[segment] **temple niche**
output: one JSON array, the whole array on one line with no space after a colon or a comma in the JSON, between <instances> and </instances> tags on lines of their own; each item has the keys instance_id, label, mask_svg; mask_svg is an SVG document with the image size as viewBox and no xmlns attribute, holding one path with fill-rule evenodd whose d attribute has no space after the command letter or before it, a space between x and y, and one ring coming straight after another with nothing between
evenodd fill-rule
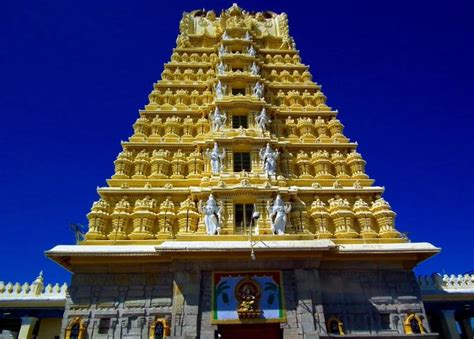
<instances>
[{"instance_id":1,"label":"temple niche","mask_svg":"<svg viewBox=\"0 0 474 339\"><path fill-rule=\"evenodd\" d=\"M131 135L114 161L114 170L106 186L97 188L99 196L87 215L88 229L84 240L73 246L59 246L46 254L74 273L63 323L64 333L78 322L89 338L107 334L114 337L187 338L213 338L239 332L241 337L302 338L349 334L353 337L382 336L397 338L407 335L403 323L416 323L428 338L430 331L411 269L418 263L439 251L427 243L411 243L398 228L392 206L383 198L384 188L376 185L365 169L366 162L357 150L358 144L346 136L338 111L328 105L326 96L303 60L290 33L287 14L268 11L249 12L234 4L221 12L202 9L184 13L179 25L177 41L160 79L153 86L144 109L140 110Z\"/></svg>"}]
</instances>

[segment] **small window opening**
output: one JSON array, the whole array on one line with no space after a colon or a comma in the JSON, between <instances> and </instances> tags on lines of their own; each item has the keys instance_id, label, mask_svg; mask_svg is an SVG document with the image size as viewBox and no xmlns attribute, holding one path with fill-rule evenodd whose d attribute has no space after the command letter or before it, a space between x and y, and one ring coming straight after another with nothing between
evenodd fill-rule
<instances>
[{"instance_id":1,"label":"small window opening","mask_svg":"<svg viewBox=\"0 0 474 339\"><path fill-rule=\"evenodd\" d=\"M241 172L244 170L250 173L251 169L250 153L234 153L233 158L233 162L234 172Z\"/></svg>"},{"instance_id":2,"label":"small window opening","mask_svg":"<svg viewBox=\"0 0 474 339\"><path fill-rule=\"evenodd\" d=\"M232 95L235 96L240 95L245 96L246 92L245 94L245 88L232 88Z\"/></svg>"},{"instance_id":3,"label":"small window opening","mask_svg":"<svg viewBox=\"0 0 474 339\"><path fill-rule=\"evenodd\" d=\"M154 333L154 339L163 339L164 337L164 326L162 322L161 321L156 323Z\"/></svg>"},{"instance_id":4,"label":"small window opening","mask_svg":"<svg viewBox=\"0 0 474 339\"><path fill-rule=\"evenodd\" d=\"M253 209L253 205L251 204L236 204L235 207L235 223L236 231L239 233L246 233L247 229L249 228L251 224L251 220Z\"/></svg>"},{"instance_id":5,"label":"small window opening","mask_svg":"<svg viewBox=\"0 0 474 339\"><path fill-rule=\"evenodd\" d=\"M232 127L238 129L236 128L240 128L242 125L242 128L248 128L248 117L246 116L242 116L236 115L238 116L232 116Z\"/></svg>"},{"instance_id":6,"label":"small window opening","mask_svg":"<svg viewBox=\"0 0 474 339\"><path fill-rule=\"evenodd\" d=\"M110 319L108 318L101 318L99 322L99 326L98 331L99 334L108 334L109 329L110 325Z\"/></svg>"}]
</instances>

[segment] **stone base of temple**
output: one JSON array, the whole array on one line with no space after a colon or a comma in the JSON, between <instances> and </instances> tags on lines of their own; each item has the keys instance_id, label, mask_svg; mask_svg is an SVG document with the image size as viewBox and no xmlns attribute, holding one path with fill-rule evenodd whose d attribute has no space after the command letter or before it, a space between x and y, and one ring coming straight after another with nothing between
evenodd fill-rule
<instances>
[{"instance_id":1,"label":"stone base of temple","mask_svg":"<svg viewBox=\"0 0 474 339\"><path fill-rule=\"evenodd\" d=\"M339 335L357 338L380 337L394 338L411 337L435 338L429 327L417 282L411 270L415 254L423 251L421 244L401 244L396 256L388 255L394 248L386 248L387 257L370 260L364 256L357 245L347 246L339 251L359 255L343 257L330 255L334 249L330 241L322 240L319 250L302 247L297 251L284 242L269 243L266 247L256 247L252 261L250 251L242 253L240 247L213 254L203 247L201 251L190 247L192 244L165 243L161 246L116 246L116 257L100 252L100 246L75 246L76 253L68 253L69 259L64 261L67 245L46 253L50 257L74 270L62 326L63 333L79 319L89 338L99 337L99 333L122 338L149 337L155 327L169 328L170 338L214 338L232 326L240 336L257 331L269 339L279 335L285 338L328 338ZM274 246L289 246L285 257L274 256ZM385 245L372 245L370 251L380 250ZM186 258L182 258L179 249L186 246ZM253 317L241 317L244 313L257 315ZM161 254L151 254L160 247ZM430 249L423 244L425 253ZM405 255L400 249L407 248Z\"/></svg>"}]
</instances>

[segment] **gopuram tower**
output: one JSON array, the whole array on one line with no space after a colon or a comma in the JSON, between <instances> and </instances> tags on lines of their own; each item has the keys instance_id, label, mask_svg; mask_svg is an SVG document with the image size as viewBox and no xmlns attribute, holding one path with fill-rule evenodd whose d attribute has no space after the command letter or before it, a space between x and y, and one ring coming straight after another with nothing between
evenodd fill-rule
<instances>
[{"instance_id":1,"label":"gopuram tower","mask_svg":"<svg viewBox=\"0 0 474 339\"><path fill-rule=\"evenodd\" d=\"M395 212L382 197L383 191L365 172L365 162L357 150L357 144L345 136L338 112L327 105L325 96L300 57L289 31L287 15L270 12L249 13L235 4L218 15L213 11L199 10L183 14L176 48L149 96L149 101L133 125L133 133L114 162L115 171L105 186L98 189L99 198L88 213L89 226L85 239L74 245L59 245L45 254L73 273L62 328L63 338L321 338L342 335L396 338L408 336L432 337L412 268L440 250L428 243L411 243L395 226Z\"/></svg>"}]
</instances>

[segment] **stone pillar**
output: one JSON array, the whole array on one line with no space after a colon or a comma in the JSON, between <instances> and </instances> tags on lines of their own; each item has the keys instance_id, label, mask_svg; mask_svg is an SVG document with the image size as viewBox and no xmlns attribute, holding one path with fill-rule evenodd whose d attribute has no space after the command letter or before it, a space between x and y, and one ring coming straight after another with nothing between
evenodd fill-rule
<instances>
[{"instance_id":1,"label":"stone pillar","mask_svg":"<svg viewBox=\"0 0 474 339\"><path fill-rule=\"evenodd\" d=\"M21 320L22 318L21 328L18 337L18 339L31 339L32 337L33 331L35 326L38 319L39 318L31 317L22 317Z\"/></svg>"},{"instance_id":2,"label":"stone pillar","mask_svg":"<svg viewBox=\"0 0 474 339\"><path fill-rule=\"evenodd\" d=\"M191 337L197 337L199 305L200 283L200 275L199 271L192 271L190 267L184 267L185 264L184 263L176 266L183 266L183 267L176 267L177 269L174 275L173 310L173 319L171 326L172 336Z\"/></svg>"},{"instance_id":3,"label":"stone pillar","mask_svg":"<svg viewBox=\"0 0 474 339\"><path fill-rule=\"evenodd\" d=\"M297 307L297 314L299 326L299 334L304 338L318 338L321 330L325 331L325 322L323 310L321 305L321 301L319 275L316 270L295 269L295 280L296 282L298 302Z\"/></svg>"},{"instance_id":4,"label":"stone pillar","mask_svg":"<svg viewBox=\"0 0 474 339\"><path fill-rule=\"evenodd\" d=\"M449 338L453 339L457 339L461 338L456 328L456 321L454 315L455 311L453 310L442 310L441 313L441 320L442 318L441 326L446 334L449 334Z\"/></svg>"},{"instance_id":5,"label":"stone pillar","mask_svg":"<svg viewBox=\"0 0 474 339\"><path fill-rule=\"evenodd\" d=\"M462 333L464 338L474 338L474 334L473 329L471 323L471 318L464 318L459 321Z\"/></svg>"}]
</instances>

